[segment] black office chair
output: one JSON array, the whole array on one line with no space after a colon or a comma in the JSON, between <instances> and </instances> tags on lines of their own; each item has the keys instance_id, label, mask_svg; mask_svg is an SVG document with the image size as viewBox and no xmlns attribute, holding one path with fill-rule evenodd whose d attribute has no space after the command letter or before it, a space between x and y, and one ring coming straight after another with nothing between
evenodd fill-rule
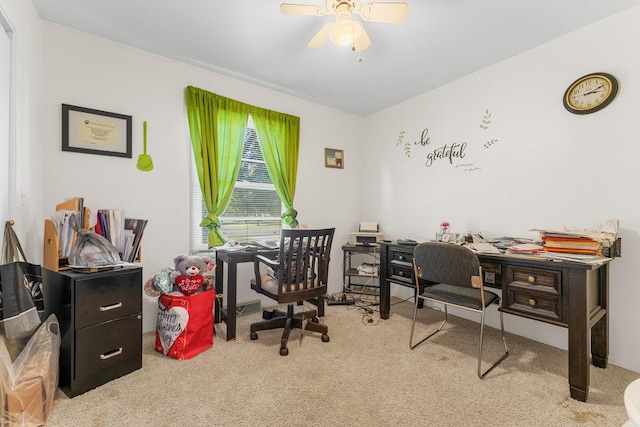
<instances>
[{"instance_id":1,"label":"black office chair","mask_svg":"<svg viewBox=\"0 0 640 427\"><path fill-rule=\"evenodd\" d=\"M500 307L501 303L500 296L484 289L481 266L477 257L472 251L465 247L452 244L427 242L417 245L414 250L414 265L416 292L416 300L410 338L410 348L412 349L438 332L442 330L447 320L447 309L449 305L481 314L477 374L481 379L508 356L508 350L504 330L503 314L500 310L500 318L502 337L505 353L483 373L482 366L483 333L486 308L495 303ZM419 300L433 301L444 305L445 318L437 330L414 344L414 334Z\"/></svg>"},{"instance_id":2,"label":"black office chair","mask_svg":"<svg viewBox=\"0 0 640 427\"><path fill-rule=\"evenodd\" d=\"M318 322L316 309L294 314L294 305L307 300L316 300L320 304L324 304L323 296L327 293L327 280L332 240L335 228L312 230L282 230L281 234L278 258L274 260L259 255L254 258L255 279L251 280L251 288L281 304L288 303L287 312L276 310L262 314L265 320L251 324L250 337L253 341L258 338L257 331L280 328L284 328L281 340L280 354L284 356L288 354L287 343L291 330L297 328L321 333L323 342L329 342L328 327Z\"/></svg>"}]
</instances>

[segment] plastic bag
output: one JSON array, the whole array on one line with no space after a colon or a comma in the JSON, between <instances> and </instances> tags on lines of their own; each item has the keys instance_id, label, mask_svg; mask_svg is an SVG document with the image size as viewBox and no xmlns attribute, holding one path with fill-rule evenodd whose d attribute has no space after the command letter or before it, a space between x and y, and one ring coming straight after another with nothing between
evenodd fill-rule
<instances>
[{"instance_id":1,"label":"plastic bag","mask_svg":"<svg viewBox=\"0 0 640 427\"><path fill-rule=\"evenodd\" d=\"M59 356L61 339L59 325L56 316L52 314L36 331L31 337L25 347L13 363L5 346L4 341L0 340L0 384L2 400L0 423L4 425L37 426L44 425L54 405L56 391L58 386L59 364Z\"/></svg>"},{"instance_id":2,"label":"plastic bag","mask_svg":"<svg viewBox=\"0 0 640 427\"><path fill-rule=\"evenodd\" d=\"M91 230L81 229L78 232L77 238L72 248L68 258L70 266L87 267L94 267L114 265L121 261L118 251L112 243L104 237L97 234Z\"/></svg>"},{"instance_id":3,"label":"plastic bag","mask_svg":"<svg viewBox=\"0 0 640 427\"><path fill-rule=\"evenodd\" d=\"M173 280L171 277L171 273L175 270L172 268L164 268L157 273L144 284L144 290L145 294L153 298L158 297L164 293L169 293L173 291Z\"/></svg>"}]
</instances>

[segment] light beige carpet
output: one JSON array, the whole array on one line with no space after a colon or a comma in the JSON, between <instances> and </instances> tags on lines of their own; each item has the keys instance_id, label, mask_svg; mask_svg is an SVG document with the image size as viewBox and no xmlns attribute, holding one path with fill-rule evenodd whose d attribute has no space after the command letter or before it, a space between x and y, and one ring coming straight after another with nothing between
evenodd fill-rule
<instances>
[{"instance_id":1,"label":"light beige carpet","mask_svg":"<svg viewBox=\"0 0 640 427\"><path fill-rule=\"evenodd\" d=\"M375 312L371 324L355 306L329 306L322 321L329 326L330 343L322 343L318 334L306 333L300 346L298 330L292 334L287 357L278 355L281 331L262 331L257 341L249 340L249 324L260 317L259 313L239 317L238 340L227 342L216 336L213 348L187 361L174 360L154 351L154 335L145 333L142 369L69 400L60 390L48 426L449 426L621 426L627 419L623 401L624 388L640 374L614 366L602 370L591 366L591 386L588 403L570 399L567 378L567 352L519 336L507 335L511 355L482 381L476 376L476 361L478 324L454 317L445 331L411 351L408 345L413 305L410 301L392 305L391 319L381 321ZM486 361L500 353L499 331L490 328L486 334ZM430 308L419 312L425 327L436 328L443 314ZM220 335L224 335L224 326L218 326Z\"/></svg>"}]
</instances>

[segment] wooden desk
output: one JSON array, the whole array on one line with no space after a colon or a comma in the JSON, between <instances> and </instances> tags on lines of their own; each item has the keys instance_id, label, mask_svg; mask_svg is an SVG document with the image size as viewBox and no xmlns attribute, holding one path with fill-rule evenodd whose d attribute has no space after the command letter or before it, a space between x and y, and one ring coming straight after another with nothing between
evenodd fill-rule
<instances>
[{"instance_id":1,"label":"wooden desk","mask_svg":"<svg viewBox=\"0 0 640 427\"><path fill-rule=\"evenodd\" d=\"M276 257L278 254L278 250L250 248L252 250L238 249L220 249L216 251L216 270L215 285L216 295L224 296L216 299L215 313L221 313L220 319L226 323L227 329L226 340L228 341L236 339L236 321L237 299L237 264L242 263L253 262L254 257L258 254L270 257ZM223 293L224 264L228 264L227 281L227 294ZM226 310L222 310L223 298L227 298L227 306Z\"/></svg>"},{"instance_id":2,"label":"wooden desk","mask_svg":"<svg viewBox=\"0 0 640 427\"><path fill-rule=\"evenodd\" d=\"M587 401L590 380L589 347L593 366L606 369L608 361L608 335L609 331L608 314L609 263L592 265L569 262L557 262L519 256L479 254L485 286L502 289L502 312L568 328L568 377L571 397L581 401ZM390 287L393 283L413 288L413 246L382 242L381 247L380 286L380 307L382 319L388 319L390 310Z\"/></svg>"}]
</instances>

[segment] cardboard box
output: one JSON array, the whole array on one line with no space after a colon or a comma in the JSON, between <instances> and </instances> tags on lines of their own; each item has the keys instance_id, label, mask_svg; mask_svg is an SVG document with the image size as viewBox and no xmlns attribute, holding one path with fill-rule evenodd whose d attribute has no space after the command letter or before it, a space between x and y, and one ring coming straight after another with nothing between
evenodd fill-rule
<instances>
[{"instance_id":1,"label":"cardboard box","mask_svg":"<svg viewBox=\"0 0 640 427\"><path fill-rule=\"evenodd\" d=\"M22 381L12 390L8 390L6 397L6 411L2 421L2 426L44 425L46 420L46 391L43 377L37 377Z\"/></svg>"}]
</instances>

